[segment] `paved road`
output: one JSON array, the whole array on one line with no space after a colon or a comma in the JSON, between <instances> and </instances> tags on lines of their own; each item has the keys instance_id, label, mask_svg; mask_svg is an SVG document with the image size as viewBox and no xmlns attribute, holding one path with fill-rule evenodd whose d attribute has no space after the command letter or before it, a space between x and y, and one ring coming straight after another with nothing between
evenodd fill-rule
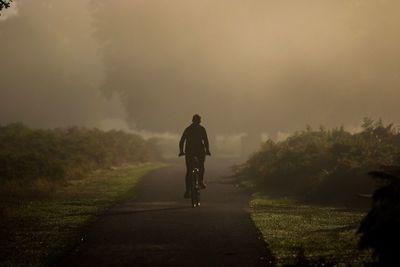
<instances>
[{"instance_id":1,"label":"paved road","mask_svg":"<svg viewBox=\"0 0 400 267\"><path fill-rule=\"evenodd\" d=\"M227 169L221 167L209 167L206 171L206 183L209 187L202 192L202 202L200 208L191 208L188 200L183 199L183 183L184 169L180 167L172 167L154 172L145 177L140 185L138 194L135 198L111 209L91 226L83 242L65 257L57 266L242 266L265 266L268 252L251 220L247 209L248 195L240 189L234 186L225 175Z\"/></svg>"}]
</instances>

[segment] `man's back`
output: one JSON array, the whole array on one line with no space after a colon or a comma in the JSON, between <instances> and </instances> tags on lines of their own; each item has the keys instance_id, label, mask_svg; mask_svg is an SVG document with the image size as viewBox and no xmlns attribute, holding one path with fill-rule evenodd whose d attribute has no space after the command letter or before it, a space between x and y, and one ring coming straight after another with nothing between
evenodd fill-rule
<instances>
[{"instance_id":1,"label":"man's back","mask_svg":"<svg viewBox=\"0 0 400 267\"><path fill-rule=\"evenodd\" d=\"M204 155L208 149L208 140L205 128L202 126L198 124L193 123L188 127L186 128L183 134L179 145L183 147L183 143L185 142L185 153L187 154L200 155Z\"/></svg>"}]
</instances>

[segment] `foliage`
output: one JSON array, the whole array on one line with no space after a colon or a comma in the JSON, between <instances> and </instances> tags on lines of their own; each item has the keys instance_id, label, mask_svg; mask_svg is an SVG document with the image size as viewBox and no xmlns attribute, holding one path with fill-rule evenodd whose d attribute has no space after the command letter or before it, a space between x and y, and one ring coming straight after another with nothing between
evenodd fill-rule
<instances>
[{"instance_id":1,"label":"foliage","mask_svg":"<svg viewBox=\"0 0 400 267\"><path fill-rule=\"evenodd\" d=\"M398 255L400 251L400 246L399 242L400 238L400 167L382 167L382 171L375 171L369 174L382 183L382 186L374 191L372 202L372 208L361 223L358 232L362 234L359 244L361 248L373 248L374 256L377 261L379 266L400 266L400 261Z\"/></svg>"},{"instance_id":2,"label":"foliage","mask_svg":"<svg viewBox=\"0 0 400 267\"><path fill-rule=\"evenodd\" d=\"M31 129L21 124L11 124L6 126L0 126L0 182L5 182L11 180L28 180L43 179L58 180L80 178L92 170L130 163L146 162L157 157L157 153L153 143L145 141L139 136L115 130L106 132L96 129L88 129L75 127L64 129Z\"/></svg>"},{"instance_id":3,"label":"foliage","mask_svg":"<svg viewBox=\"0 0 400 267\"><path fill-rule=\"evenodd\" d=\"M259 189L264 190L268 189L278 192L319 199L348 201L354 198L356 194L372 190L372 185L365 177L366 173L380 165L391 165L400 160L400 133L391 125L385 125L380 121L374 121L370 119L364 119L362 132L352 134L344 130L343 127L330 130L326 130L322 127L318 130L313 130L309 127L305 130L292 135L284 141L279 142L267 141L262 145L261 149L250 157L247 162L237 168L236 173L244 179L249 179L254 182Z\"/></svg>"},{"instance_id":4,"label":"foliage","mask_svg":"<svg viewBox=\"0 0 400 267\"><path fill-rule=\"evenodd\" d=\"M13 0L0 0L0 12L4 7L4 9L9 8L11 3Z\"/></svg>"}]
</instances>

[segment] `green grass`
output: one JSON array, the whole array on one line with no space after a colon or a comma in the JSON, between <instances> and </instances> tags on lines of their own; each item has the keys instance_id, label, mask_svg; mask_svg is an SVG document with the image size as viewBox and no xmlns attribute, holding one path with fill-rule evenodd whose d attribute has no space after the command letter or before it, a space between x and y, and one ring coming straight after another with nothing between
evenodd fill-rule
<instances>
[{"instance_id":1,"label":"green grass","mask_svg":"<svg viewBox=\"0 0 400 267\"><path fill-rule=\"evenodd\" d=\"M358 237L356 231L361 220L365 216L365 212L353 211L337 208L306 205L298 203L292 199L285 198L275 199L255 194L250 203L252 213L251 216L257 227L261 232L265 241L271 250L276 259L278 265L288 264L292 264L296 261L296 257L300 250L304 249L304 254L307 259L313 261L323 258L327 261L358 266L370 259L370 252L360 252L357 248Z\"/></svg>"},{"instance_id":2,"label":"green grass","mask_svg":"<svg viewBox=\"0 0 400 267\"><path fill-rule=\"evenodd\" d=\"M55 186L49 194L38 199L6 198L1 201L0 208L2 219L0 223L0 266L43 266L51 263L80 239L85 226L89 225L94 219L112 205L120 201L134 196L136 186L141 177L151 171L166 166L160 163L147 163L138 165L121 167L110 170L97 171L84 179L70 181L62 185Z\"/></svg>"}]
</instances>

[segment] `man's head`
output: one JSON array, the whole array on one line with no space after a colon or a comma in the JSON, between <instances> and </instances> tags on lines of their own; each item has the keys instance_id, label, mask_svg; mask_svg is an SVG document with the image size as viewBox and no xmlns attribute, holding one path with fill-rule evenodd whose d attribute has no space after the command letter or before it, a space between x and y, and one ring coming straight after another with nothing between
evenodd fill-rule
<instances>
[{"instance_id":1,"label":"man's head","mask_svg":"<svg viewBox=\"0 0 400 267\"><path fill-rule=\"evenodd\" d=\"M192 119L192 122L195 124L200 124L201 122L201 117L197 114L195 114Z\"/></svg>"}]
</instances>

